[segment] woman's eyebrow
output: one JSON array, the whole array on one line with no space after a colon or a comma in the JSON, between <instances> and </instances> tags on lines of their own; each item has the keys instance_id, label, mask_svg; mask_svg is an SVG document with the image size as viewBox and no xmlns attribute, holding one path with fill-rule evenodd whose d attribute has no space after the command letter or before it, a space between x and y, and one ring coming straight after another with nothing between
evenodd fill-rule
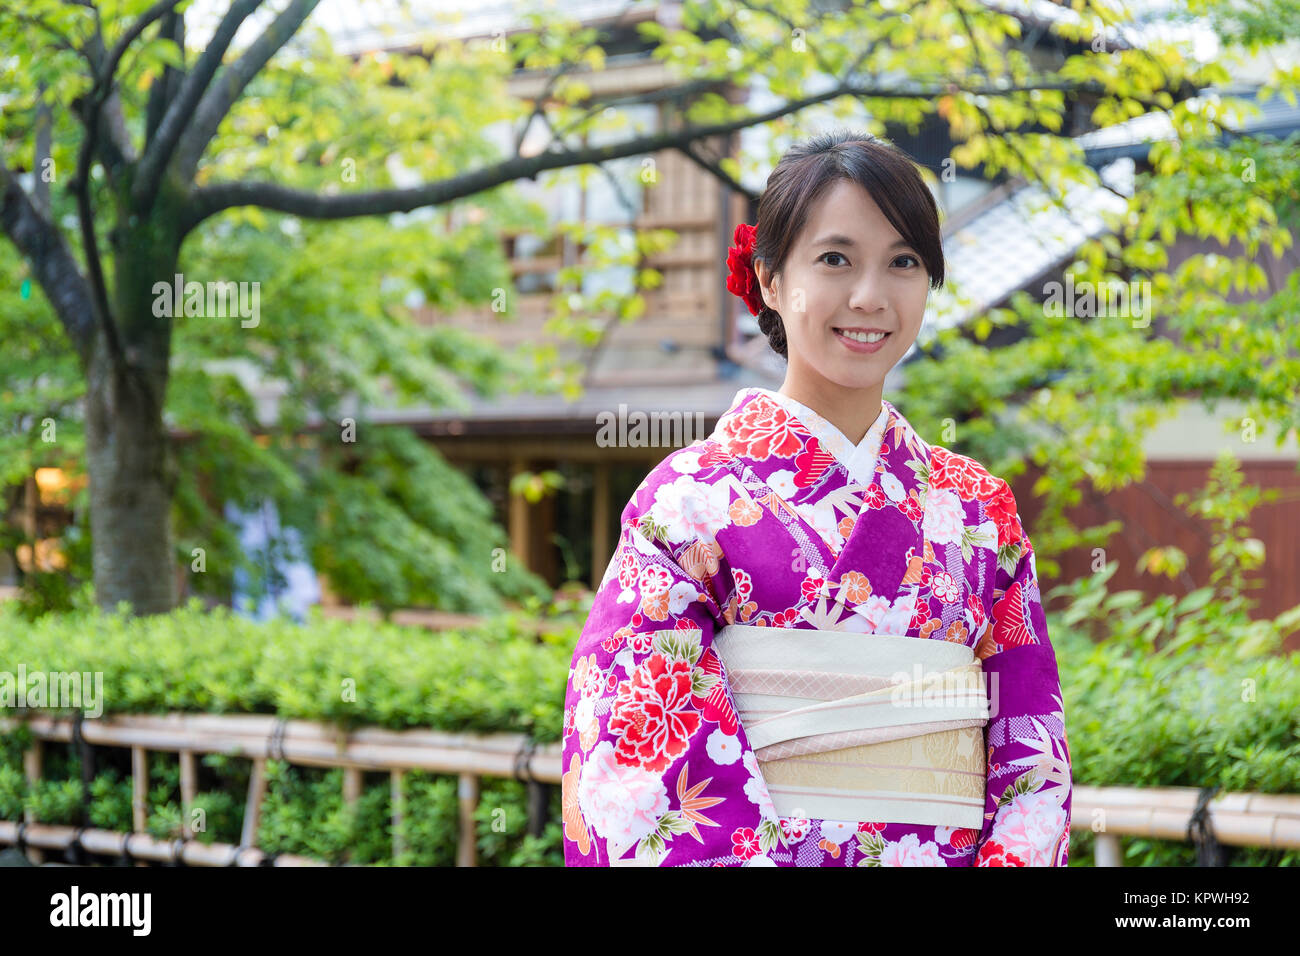
<instances>
[{"instance_id":1,"label":"woman's eyebrow","mask_svg":"<svg viewBox=\"0 0 1300 956\"><path fill-rule=\"evenodd\" d=\"M814 241L813 245L839 245L847 247L853 247L857 244L850 238L842 235L833 234ZM906 240L901 238L890 245L888 248L910 247L910 243Z\"/></svg>"}]
</instances>

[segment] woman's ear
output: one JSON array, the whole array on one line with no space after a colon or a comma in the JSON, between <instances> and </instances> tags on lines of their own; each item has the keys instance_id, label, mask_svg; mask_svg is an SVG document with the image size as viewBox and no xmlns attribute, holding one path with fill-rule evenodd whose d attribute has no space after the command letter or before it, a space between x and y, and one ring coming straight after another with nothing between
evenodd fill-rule
<instances>
[{"instance_id":1,"label":"woman's ear","mask_svg":"<svg viewBox=\"0 0 1300 956\"><path fill-rule=\"evenodd\" d=\"M754 265L755 271L759 281L760 293L765 305L779 312L777 306L778 301L773 277L766 267L765 262L761 259L754 259Z\"/></svg>"}]
</instances>

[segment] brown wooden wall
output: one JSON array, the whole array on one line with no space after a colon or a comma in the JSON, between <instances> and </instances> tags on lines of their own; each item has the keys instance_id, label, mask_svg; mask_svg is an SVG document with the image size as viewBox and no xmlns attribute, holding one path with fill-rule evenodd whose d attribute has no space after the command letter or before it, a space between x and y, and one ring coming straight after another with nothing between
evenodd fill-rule
<instances>
[{"instance_id":1,"label":"brown wooden wall","mask_svg":"<svg viewBox=\"0 0 1300 956\"><path fill-rule=\"evenodd\" d=\"M1193 494L1207 483L1212 463L1207 461L1148 461L1145 481L1081 503L1067 513L1080 529L1118 519L1124 522L1124 530L1112 536L1106 547L1105 560L1119 560L1120 566L1108 585L1111 590L1138 589L1150 595L1167 594L1178 596L1209 583L1210 524L1174 506L1172 499L1180 492ZM1247 594L1259 603L1251 612L1254 619L1271 618L1300 603L1300 511L1294 499L1300 492L1300 475L1293 461L1240 461L1244 483L1281 490L1284 499L1259 505L1247 521L1253 535L1264 543L1266 560L1264 567L1249 576L1264 583ZM1185 576L1172 580L1136 571L1136 562L1143 552L1160 544L1179 547L1189 556ZM1041 470L1030 467L1012 483L1021 517L1031 538L1039 509L1031 489ZM1039 580L1043 591L1092 572L1092 554L1082 549L1053 557L1061 564L1060 580ZM1286 650L1300 649L1300 629L1286 640ZM1057 608L1060 599L1048 605Z\"/></svg>"}]
</instances>

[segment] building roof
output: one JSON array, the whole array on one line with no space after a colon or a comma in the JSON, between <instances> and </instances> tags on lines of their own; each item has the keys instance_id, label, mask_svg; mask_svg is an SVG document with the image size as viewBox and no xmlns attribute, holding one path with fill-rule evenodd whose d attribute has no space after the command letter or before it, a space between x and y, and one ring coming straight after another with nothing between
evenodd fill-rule
<instances>
[{"instance_id":1,"label":"building roof","mask_svg":"<svg viewBox=\"0 0 1300 956\"><path fill-rule=\"evenodd\" d=\"M1007 183L975 202L945 223L944 251L947 281L945 287L932 295L926 313L930 336L940 328L963 324L981 313L1004 304L1012 294L1049 273L1059 270L1084 242L1106 231L1105 214L1122 212L1133 192L1137 163L1145 161L1154 142L1175 137L1168 113L1161 110L1073 138L1083 152L1086 164L1096 169L1101 185L1074 185L1064 198L1064 208L1052 203L1037 184ZM1234 124L1240 135L1284 137L1300 129L1300 108L1276 99L1258 102L1255 90L1229 87L1207 90L1195 100L1210 101L1218 97L1238 97L1256 102L1262 115L1241 118Z\"/></svg>"}]
</instances>

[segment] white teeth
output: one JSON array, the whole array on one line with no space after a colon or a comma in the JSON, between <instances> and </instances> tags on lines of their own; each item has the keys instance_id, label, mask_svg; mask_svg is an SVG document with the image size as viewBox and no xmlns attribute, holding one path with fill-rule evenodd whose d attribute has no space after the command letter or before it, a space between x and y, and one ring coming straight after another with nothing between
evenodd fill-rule
<instances>
[{"instance_id":1,"label":"white teeth","mask_svg":"<svg viewBox=\"0 0 1300 956\"><path fill-rule=\"evenodd\" d=\"M866 343L872 343L877 342L884 338L887 333L882 332L878 333L865 333L842 330L838 330L839 334L855 341Z\"/></svg>"}]
</instances>

